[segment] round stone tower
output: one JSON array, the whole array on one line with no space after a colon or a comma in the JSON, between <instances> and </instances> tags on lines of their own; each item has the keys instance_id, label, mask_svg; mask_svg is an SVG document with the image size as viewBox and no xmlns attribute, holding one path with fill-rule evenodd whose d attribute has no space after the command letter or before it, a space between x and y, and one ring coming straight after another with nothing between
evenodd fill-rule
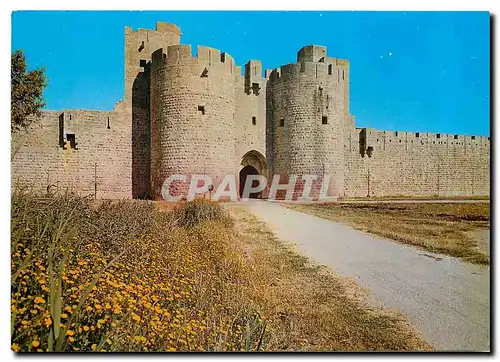
<instances>
[{"instance_id":1,"label":"round stone tower","mask_svg":"<svg viewBox=\"0 0 500 362\"><path fill-rule=\"evenodd\" d=\"M154 52L152 56L151 83L150 91L151 99L151 182L152 196L157 199L162 198L162 187L166 178L173 175L187 175L187 182L178 184L177 189L171 190L171 194L186 193L191 175L206 175L212 178L215 190L225 175L234 175L234 131L235 91L234 61L229 55L212 48L199 46L197 56L193 58L190 45L174 45Z\"/></svg>"},{"instance_id":2,"label":"round stone tower","mask_svg":"<svg viewBox=\"0 0 500 362\"><path fill-rule=\"evenodd\" d=\"M344 191L344 123L348 113L347 94L347 64L337 59L326 57L326 47L316 46L307 46L298 51L298 63L286 65L272 71L270 75L267 87L268 126L270 130L269 134L271 138L267 157L271 163L271 171L273 175L280 175L283 183L291 176L314 175L320 180L329 178L329 183L321 186L321 182L313 182L313 196L321 191L329 197L340 196ZM300 187L294 190L299 197L302 193Z\"/></svg>"}]
</instances>

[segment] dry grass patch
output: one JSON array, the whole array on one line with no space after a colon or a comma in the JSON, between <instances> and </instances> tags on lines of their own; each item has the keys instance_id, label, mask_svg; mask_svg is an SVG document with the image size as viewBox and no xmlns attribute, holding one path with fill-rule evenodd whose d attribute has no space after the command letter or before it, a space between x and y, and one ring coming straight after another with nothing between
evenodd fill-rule
<instances>
[{"instance_id":1,"label":"dry grass patch","mask_svg":"<svg viewBox=\"0 0 500 362\"><path fill-rule=\"evenodd\" d=\"M277 240L265 224L259 221L241 205L228 205L234 217L238 235L235 241L245 253L245 264L252 281L253 291L252 302L262 315L268 318L271 331L267 344L268 350L303 351L393 351L426 350L431 349L419 337L402 316L383 310L371 307L366 302L366 292L353 282L335 275L327 269L310 264L307 259Z\"/></svg>"},{"instance_id":2,"label":"dry grass patch","mask_svg":"<svg viewBox=\"0 0 500 362\"><path fill-rule=\"evenodd\" d=\"M473 263L482 264L489 264L489 256L477 249L477 242L472 236L471 231L490 227L490 203L412 203L374 203L286 205L296 210L347 224L357 229L408 244L417 246L429 251L454 256Z\"/></svg>"}]
</instances>

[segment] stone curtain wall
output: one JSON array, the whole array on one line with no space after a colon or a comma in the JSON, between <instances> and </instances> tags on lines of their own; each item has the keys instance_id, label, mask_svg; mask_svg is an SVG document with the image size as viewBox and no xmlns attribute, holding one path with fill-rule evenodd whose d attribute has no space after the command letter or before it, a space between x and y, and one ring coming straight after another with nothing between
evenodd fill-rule
<instances>
[{"instance_id":1,"label":"stone curtain wall","mask_svg":"<svg viewBox=\"0 0 500 362\"><path fill-rule=\"evenodd\" d=\"M41 117L36 119L28 131L15 134L12 140L12 186L29 186L35 190L45 192L49 185L63 191L68 190L84 196L96 194L97 198L132 198L132 184L131 175L132 165L130 125L124 122L120 114L115 112L70 110L62 112L50 111L43 111ZM76 145L76 150L71 138L73 134Z\"/></svg>"},{"instance_id":2,"label":"stone curtain wall","mask_svg":"<svg viewBox=\"0 0 500 362\"><path fill-rule=\"evenodd\" d=\"M445 134L387 131L357 128L349 134L345 147L345 158L346 172L344 196L383 196L388 195L423 196L490 195L490 137L466 136Z\"/></svg>"}]
</instances>

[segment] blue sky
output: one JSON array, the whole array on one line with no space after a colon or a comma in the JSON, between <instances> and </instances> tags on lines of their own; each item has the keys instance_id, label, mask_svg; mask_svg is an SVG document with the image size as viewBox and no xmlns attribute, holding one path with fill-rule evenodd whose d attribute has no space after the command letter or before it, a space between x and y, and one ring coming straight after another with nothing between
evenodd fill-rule
<instances>
[{"instance_id":1,"label":"blue sky","mask_svg":"<svg viewBox=\"0 0 500 362\"><path fill-rule=\"evenodd\" d=\"M123 61L124 25L154 29L157 20L178 24L183 32L181 43L210 46L226 51L234 57L237 64L242 65L249 59L261 59L264 68L273 68L296 61L296 53L303 45L314 44L327 46L329 56L349 59L351 67L351 113L356 115L356 126L382 129L484 135L490 135L490 18L487 12L222 12L95 12L32 12L20 11L12 14L12 50L23 48L30 68L46 66L49 85L44 94L48 109L74 108L111 110L116 102L123 98Z\"/></svg>"}]
</instances>

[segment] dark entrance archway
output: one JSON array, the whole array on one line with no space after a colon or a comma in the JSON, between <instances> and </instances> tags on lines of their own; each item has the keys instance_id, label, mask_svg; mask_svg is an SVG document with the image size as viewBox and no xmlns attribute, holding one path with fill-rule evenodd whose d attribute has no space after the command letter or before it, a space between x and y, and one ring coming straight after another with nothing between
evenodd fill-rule
<instances>
[{"instance_id":1,"label":"dark entrance archway","mask_svg":"<svg viewBox=\"0 0 500 362\"><path fill-rule=\"evenodd\" d=\"M248 175L259 175L259 173L253 166L247 165L240 170L239 177L240 182L239 185L239 195L241 198L243 193L246 182L246 180ZM255 193L251 193L248 198L261 198L262 190L261 192ZM255 180L252 183L252 187L255 187L259 185L259 181Z\"/></svg>"}]
</instances>

